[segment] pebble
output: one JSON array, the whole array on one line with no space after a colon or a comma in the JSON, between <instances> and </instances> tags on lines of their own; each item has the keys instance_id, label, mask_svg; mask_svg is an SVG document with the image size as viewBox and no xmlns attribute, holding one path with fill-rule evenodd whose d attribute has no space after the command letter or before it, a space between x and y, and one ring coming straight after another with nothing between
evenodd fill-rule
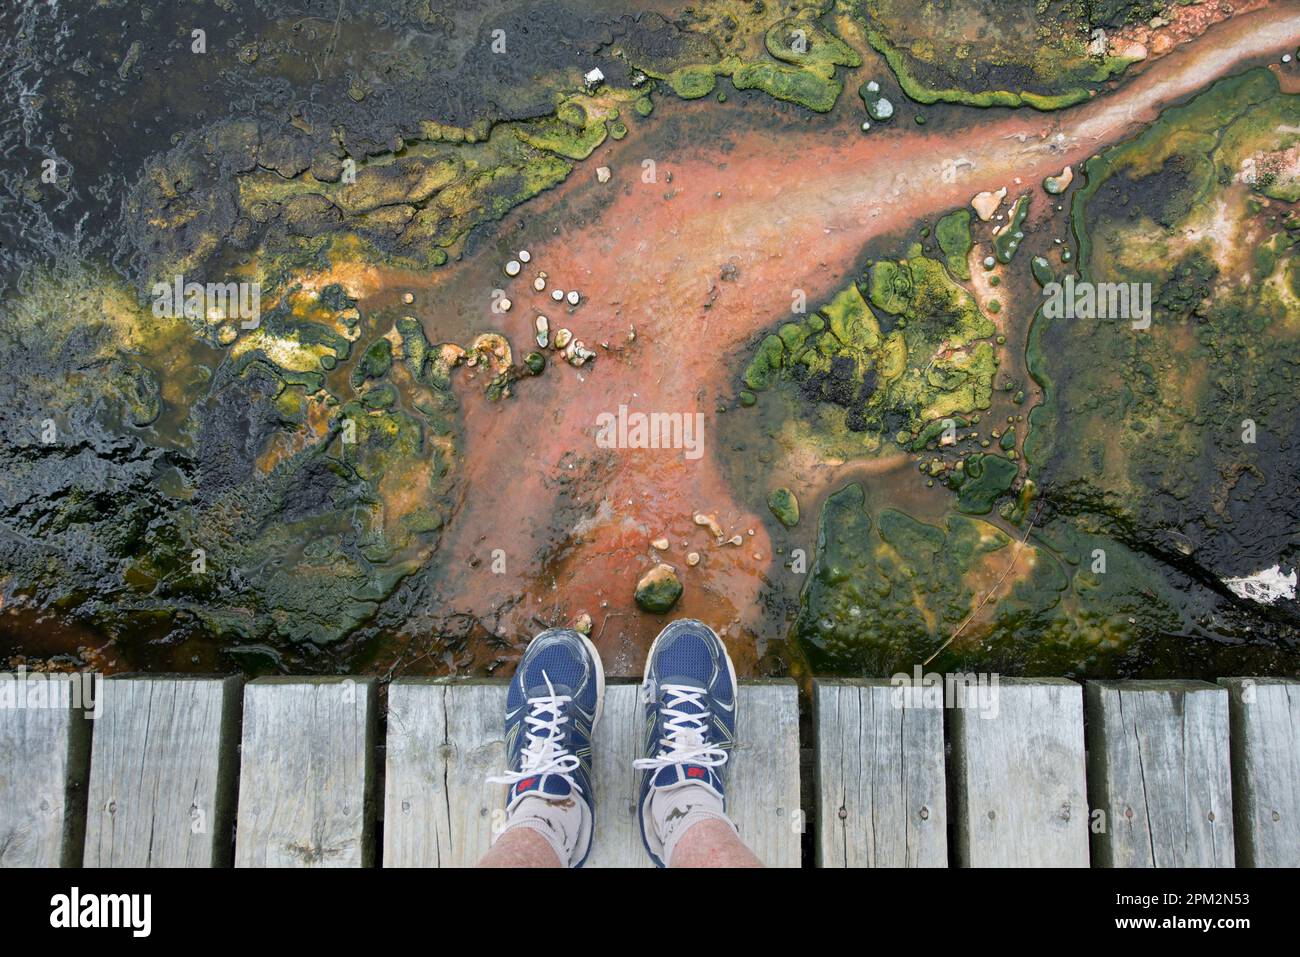
<instances>
[{"instance_id":1,"label":"pebble","mask_svg":"<svg viewBox=\"0 0 1300 957\"><path fill-rule=\"evenodd\" d=\"M531 253L527 250L521 250L518 254L518 258L521 263L528 263L531 259Z\"/></svg>"},{"instance_id":2,"label":"pebble","mask_svg":"<svg viewBox=\"0 0 1300 957\"><path fill-rule=\"evenodd\" d=\"M502 297L499 301L499 309L503 312L508 312L512 307L512 301L508 298Z\"/></svg>"},{"instance_id":3,"label":"pebble","mask_svg":"<svg viewBox=\"0 0 1300 957\"><path fill-rule=\"evenodd\" d=\"M569 304L576 306L580 300L580 294L576 291L569 291L566 297Z\"/></svg>"},{"instance_id":4,"label":"pebble","mask_svg":"<svg viewBox=\"0 0 1300 957\"><path fill-rule=\"evenodd\" d=\"M596 173L598 182L602 184L607 183L611 177L611 171L609 167L597 167Z\"/></svg>"},{"instance_id":5,"label":"pebble","mask_svg":"<svg viewBox=\"0 0 1300 957\"><path fill-rule=\"evenodd\" d=\"M682 585L673 566L661 562L646 573L637 583L635 593L636 604L644 611L655 613L667 612L676 602L682 593Z\"/></svg>"},{"instance_id":6,"label":"pebble","mask_svg":"<svg viewBox=\"0 0 1300 957\"><path fill-rule=\"evenodd\" d=\"M651 542L652 547L660 551L667 550L669 546L669 540L666 538L659 538Z\"/></svg>"},{"instance_id":7,"label":"pebble","mask_svg":"<svg viewBox=\"0 0 1300 957\"><path fill-rule=\"evenodd\" d=\"M976 194L971 201L971 205L981 220L987 222L993 215L1007 194L1007 188L1003 187L996 191L986 191Z\"/></svg>"},{"instance_id":8,"label":"pebble","mask_svg":"<svg viewBox=\"0 0 1300 957\"><path fill-rule=\"evenodd\" d=\"M556 349L562 350L569 345L573 337L572 332L566 328L562 328L555 333L554 340L554 344Z\"/></svg>"},{"instance_id":9,"label":"pebble","mask_svg":"<svg viewBox=\"0 0 1300 957\"><path fill-rule=\"evenodd\" d=\"M717 521L715 516L698 513L693 516L694 523L701 526L707 526L715 537L720 543L723 538L723 533L721 528Z\"/></svg>"},{"instance_id":10,"label":"pebble","mask_svg":"<svg viewBox=\"0 0 1300 957\"><path fill-rule=\"evenodd\" d=\"M414 297L413 293L408 292L403 295L403 303L410 304L414 302Z\"/></svg>"},{"instance_id":11,"label":"pebble","mask_svg":"<svg viewBox=\"0 0 1300 957\"><path fill-rule=\"evenodd\" d=\"M563 300L564 296L564 290L556 289L551 291L551 296L553 300L558 302Z\"/></svg>"},{"instance_id":12,"label":"pebble","mask_svg":"<svg viewBox=\"0 0 1300 957\"><path fill-rule=\"evenodd\" d=\"M536 340L539 346L544 348L548 345L549 339L549 321L547 317L543 315L538 315L535 320Z\"/></svg>"},{"instance_id":13,"label":"pebble","mask_svg":"<svg viewBox=\"0 0 1300 957\"><path fill-rule=\"evenodd\" d=\"M546 287L546 278L545 274L540 274L534 279L533 286L536 291L543 291Z\"/></svg>"},{"instance_id":14,"label":"pebble","mask_svg":"<svg viewBox=\"0 0 1300 957\"><path fill-rule=\"evenodd\" d=\"M592 628L592 620L590 615L586 613L581 613L575 621L574 629L584 635L590 635Z\"/></svg>"},{"instance_id":15,"label":"pebble","mask_svg":"<svg viewBox=\"0 0 1300 957\"><path fill-rule=\"evenodd\" d=\"M698 552L689 552L686 557L687 564L692 567L696 566L700 560L700 556Z\"/></svg>"},{"instance_id":16,"label":"pebble","mask_svg":"<svg viewBox=\"0 0 1300 957\"><path fill-rule=\"evenodd\" d=\"M513 277L519 274L521 267L520 263L515 260L509 260L505 266L505 271L507 275Z\"/></svg>"}]
</instances>

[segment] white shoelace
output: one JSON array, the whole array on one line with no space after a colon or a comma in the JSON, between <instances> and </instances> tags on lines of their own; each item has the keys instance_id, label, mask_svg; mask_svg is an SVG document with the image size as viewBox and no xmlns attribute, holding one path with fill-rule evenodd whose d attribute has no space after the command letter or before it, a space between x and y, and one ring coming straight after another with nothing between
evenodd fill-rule
<instances>
[{"instance_id":1,"label":"white shoelace","mask_svg":"<svg viewBox=\"0 0 1300 957\"><path fill-rule=\"evenodd\" d=\"M664 723L665 736L659 739L660 750L658 756L634 760L634 768L640 770L653 770L668 766L688 763L714 767L724 764L728 757L726 751L706 742L704 735L711 712L703 706L702 696L706 693L703 689L686 686L664 684L658 690L669 695L667 702L661 706L661 712L667 719ZM681 710L682 705L694 705L698 710L689 712ZM643 686L643 696L649 700L650 686Z\"/></svg>"},{"instance_id":2,"label":"white shoelace","mask_svg":"<svg viewBox=\"0 0 1300 957\"><path fill-rule=\"evenodd\" d=\"M571 776L580 766L579 758L563 748L561 728L569 719L563 712L563 706L572 701L572 696L556 694L552 683L544 670L543 675L549 694L527 699L526 703L530 710L525 719L527 726L525 746L521 754L521 769L486 779L491 783L513 784L530 777L551 774L555 774L567 781L575 794L582 794L582 789Z\"/></svg>"}]
</instances>

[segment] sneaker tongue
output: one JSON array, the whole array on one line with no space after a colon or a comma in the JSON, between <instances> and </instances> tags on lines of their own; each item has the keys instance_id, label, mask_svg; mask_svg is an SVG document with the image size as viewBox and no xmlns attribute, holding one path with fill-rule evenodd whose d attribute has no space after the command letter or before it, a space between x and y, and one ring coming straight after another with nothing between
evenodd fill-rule
<instances>
[{"instance_id":1,"label":"sneaker tongue","mask_svg":"<svg viewBox=\"0 0 1300 957\"><path fill-rule=\"evenodd\" d=\"M686 763L666 765L657 771L652 781L652 787L659 789L673 788L690 784L702 784L719 794L722 793L721 782L711 767L703 765Z\"/></svg>"},{"instance_id":2,"label":"sneaker tongue","mask_svg":"<svg viewBox=\"0 0 1300 957\"><path fill-rule=\"evenodd\" d=\"M511 801L526 793L533 793L541 796L562 798L570 796L572 789L569 783L563 777L553 774L542 774L528 777L516 783L513 787L511 793Z\"/></svg>"}]
</instances>

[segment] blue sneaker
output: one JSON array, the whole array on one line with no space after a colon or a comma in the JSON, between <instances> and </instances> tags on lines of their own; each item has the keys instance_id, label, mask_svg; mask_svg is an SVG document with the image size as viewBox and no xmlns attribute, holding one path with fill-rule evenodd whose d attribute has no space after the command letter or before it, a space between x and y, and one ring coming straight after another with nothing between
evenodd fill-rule
<instances>
[{"instance_id":1,"label":"blue sneaker","mask_svg":"<svg viewBox=\"0 0 1300 957\"><path fill-rule=\"evenodd\" d=\"M716 799L719 809L725 810L724 768L735 740L737 682L733 665L719 636L698 620L684 619L670 623L658 636L650 649L642 689L646 722L645 757L635 760L634 768L643 771L638 806L643 843L657 866L664 867L664 844L651 818L650 805L655 795L692 785L703 785Z\"/></svg>"},{"instance_id":2,"label":"blue sneaker","mask_svg":"<svg viewBox=\"0 0 1300 957\"><path fill-rule=\"evenodd\" d=\"M586 804L582 830L570 865L580 868L589 855L594 821L594 802L591 780L592 734L602 712L605 681L600 657L591 640L571 629L549 629L536 636L529 644L510 683L506 703L505 739L508 773L488 780L511 785L507 803L507 815L529 795L553 799L573 798Z\"/></svg>"}]
</instances>

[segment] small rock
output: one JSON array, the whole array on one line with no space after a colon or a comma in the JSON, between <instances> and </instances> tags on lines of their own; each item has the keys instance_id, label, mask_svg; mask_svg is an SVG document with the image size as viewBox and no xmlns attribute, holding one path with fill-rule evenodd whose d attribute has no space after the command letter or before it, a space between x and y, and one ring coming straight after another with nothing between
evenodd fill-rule
<instances>
[{"instance_id":1,"label":"small rock","mask_svg":"<svg viewBox=\"0 0 1300 957\"><path fill-rule=\"evenodd\" d=\"M414 302L414 296L412 292L408 292L403 295L403 303L410 304Z\"/></svg>"},{"instance_id":2,"label":"small rock","mask_svg":"<svg viewBox=\"0 0 1300 957\"><path fill-rule=\"evenodd\" d=\"M592 92L604 82L605 77L602 71L598 68L593 68L584 75L584 82L587 92Z\"/></svg>"},{"instance_id":3,"label":"small rock","mask_svg":"<svg viewBox=\"0 0 1300 957\"><path fill-rule=\"evenodd\" d=\"M556 349L561 350L565 349L572 341L573 335L571 331L566 328L562 328L555 333L554 340L554 345Z\"/></svg>"},{"instance_id":4,"label":"small rock","mask_svg":"<svg viewBox=\"0 0 1300 957\"><path fill-rule=\"evenodd\" d=\"M556 289L551 291L551 297L554 301L558 302L563 300L564 296L564 290Z\"/></svg>"},{"instance_id":5,"label":"small rock","mask_svg":"<svg viewBox=\"0 0 1300 957\"><path fill-rule=\"evenodd\" d=\"M707 526L720 543L724 536L721 528L717 521L715 516L698 513L693 516L694 523L701 526Z\"/></svg>"},{"instance_id":6,"label":"small rock","mask_svg":"<svg viewBox=\"0 0 1300 957\"><path fill-rule=\"evenodd\" d=\"M512 302L509 298L503 297L499 300L499 305L498 307L501 312L508 312L512 307Z\"/></svg>"},{"instance_id":7,"label":"small rock","mask_svg":"<svg viewBox=\"0 0 1300 957\"><path fill-rule=\"evenodd\" d=\"M546 287L546 275L543 273L539 273L539 275L534 279L533 286L536 291L543 291Z\"/></svg>"},{"instance_id":8,"label":"small rock","mask_svg":"<svg viewBox=\"0 0 1300 957\"><path fill-rule=\"evenodd\" d=\"M868 107L868 113L873 120L880 121L888 120L894 113L894 107L891 101L884 97L880 97L872 101Z\"/></svg>"},{"instance_id":9,"label":"small rock","mask_svg":"<svg viewBox=\"0 0 1300 957\"><path fill-rule=\"evenodd\" d=\"M580 300L580 294L576 291L569 291L566 296L568 303L576 306Z\"/></svg>"},{"instance_id":10,"label":"small rock","mask_svg":"<svg viewBox=\"0 0 1300 957\"><path fill-rule=\"evenodd\" d=\"M611 171L609 167L603 166L597 168L596 173L598 182L602 184L607 183L611 177Z\"/></svg>"},{"instance_id":11,"label":"small rock","mask_svg":"<svg viewBox=\"0 0 1300 957\"><path fill-rule=\"evenodd\" d=\"M976 194L971 201L972 207L982 221L989 221L1007 194L1007 188L1003 187L996 191L986 191Z\"/></svg>"},{"instance_id":12,"label":"small rock","mask_svg":"<svg viewBox=\"0 0 1300 957\"><path fill-rule=\"evenodd\" d=\"M538 315L535 321L536 340L540 348L545 348L549 343L549 322L547 317L543 315Z\"/></svg>"},{"instance_id":13,"label":"small rock","mask_svg":"<svg viewBox=\"0 0 1300 957\"><path fill-rule=\"evenodd\" d=\"M700 560L700 556L698 552L689 552L686 557L687 564L692 567L696 566Z\"/></svg>"},{"instance_id":14,"label":"small rock","mask_svg":"<svg viewBox=\"0 0 1300 957\"><path fill-rule=\"evenodd\" d=\"M1070 185L1074 177L1072 167L1067 165L1058 176L1047 176L1042 183L1047 194L1058 195L1064 192Z\"/></svg>"},{"instance_id":15,"label":"small rock","mask_svg":"<svg viewBox=\"0 0 1300 957\"><path fill-rule=\"evenodd\" d=\"M792 528L797 525L800 516L798 500L793 491L785 487L779 487L771 492L768 498L768 506L776 518L787 528Z\"/></svg>"},{"instance_id":16,"label":"small rock","mask_svg":"<svg viewBox=\"0 0 1300 957\"><path fill-rule=\"evenodd\" d=\"M519 262L515 260L511 260L506 263L504 268L507 275L513 277L518 275L521 269L521 266Z\"/></svg>"},{"instance_id":17,"label":"small rock","mask_svg":"<svg viewBox=\"0 0 1300 957\"><path fill-rule=\"evenodd\" d=\"M669 546L669 539L662 537L652 541L651 544L653 548L660 551L667 550Z\"/></svg>"},{"instance_id":18,"label":"small rock","mask_svg":"<svg viewBox=\"0 0 1300 957\"><path fill-rule=\"evenodd\" d=\"M647 612L661 614L670 610L682 594L683 587L673 566L665 563L660 563L646 573L637 583L635 593L635 600L638 607Z\"/></svg>"},{"instance_id":19,"label":"small rock","mask_svg":"<svg viewBox=\"0 0 1300 957\"><path fill-rule=\"evenodd\" d=\"M521 250L518 254L518 258L521 263L528 263L531 259L531 253L527 250Z\"/></svg>"},{"instance_id":20,"label":"small rock","mask_svg":"<svg viewBox=\"0 0 1300 957\"><path fill-rule=\"evenodd\" d=\"M592 630L592 620L590 615L586 613L582 613L576 619L574 625L574 629L581 634L589 636Z\"/></svg>"}]
</instances>

